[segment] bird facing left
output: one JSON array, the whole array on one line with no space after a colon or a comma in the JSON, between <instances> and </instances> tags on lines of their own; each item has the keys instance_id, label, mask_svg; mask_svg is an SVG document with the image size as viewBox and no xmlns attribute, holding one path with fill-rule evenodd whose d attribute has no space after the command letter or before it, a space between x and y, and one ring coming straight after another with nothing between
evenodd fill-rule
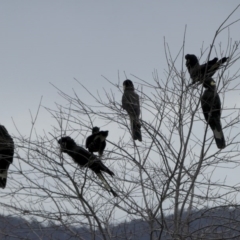
<instances>
[{"instance_id":1,"label":"bird facing left","mask_svg":"<svg viewBox=\"0 0 240 240\"><path fill-rule=\"evenodd\" d=\"M102 161L94 155L86 150L82 147L78 146L72 138L68 136L64 137L63 137L58 140L59 146L60 144L61 151L69 155L73 160L77 164L82 167L87 167L93 171L99 178L100 179L107 190L112 193L113 196L116 197L118 196L116 192L114 192L102 173L103 172L107 172L110 176L114 176L114 173L104 165Z\"/></svg>"}]
</instances>

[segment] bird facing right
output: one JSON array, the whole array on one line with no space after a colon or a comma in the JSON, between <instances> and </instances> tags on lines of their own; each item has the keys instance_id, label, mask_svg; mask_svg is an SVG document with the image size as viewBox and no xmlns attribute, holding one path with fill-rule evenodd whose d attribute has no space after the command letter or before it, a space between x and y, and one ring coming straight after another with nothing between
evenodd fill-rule
<instances>
[{"instance_id":1,"label":"bird facing right","mask_svg":"<svg viewBox=\"0 0 240 240\"><path fill-rule=\"evenodd\" d=\"M96 174L102 182L108 191L112 193L114 197L118 196L113 190L103 175L102 172L107 172L110 176L114 176L114 173L104 165L102 161L94 155L89 152L83 148L77 145L74 140L71 137L67 136L58 140L59 146L60 144L61 151L68 154L73 160L76 163L81 167L87 167L91 169L92 171L96 173Z\"/></svg>"},{"instance_id":2,"label":"bird facing right","mask_svg":"<svg viewBox=\"0 0 240 240\"><path fill-rule=\"evenodd\" d=\"M211 128L213 132L216 144L219 149L222 149L226 147L224 135L222 130L221 119L221 101L219 96L217 92L216 91L216 85L215 81L211 78L204 80L203 87L206 88L201 98L201 104L203 112L205 119Z\"/></svg>"}]
</instances>

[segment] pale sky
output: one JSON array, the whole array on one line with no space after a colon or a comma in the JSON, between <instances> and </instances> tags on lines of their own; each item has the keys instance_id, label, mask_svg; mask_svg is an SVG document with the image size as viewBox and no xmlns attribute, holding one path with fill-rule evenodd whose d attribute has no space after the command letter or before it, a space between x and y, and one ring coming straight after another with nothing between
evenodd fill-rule
<instances>
[{"instance_id":1,"label":"pale sky","mask_svg":"<svg viewBox=\"0 0 240 240\"><path fill-rule=\"evenodd\" d=\"M0 92L2 107L0 123L6 126L10 133L16 133L11 118L13 118L16 124L24 133L28 133L30 121L29 109L35 114L41 97L43 95L43 105L54 109L54 102L63 102L50 82L67 93L71 93L71 89L77 87L83 97L87 97L86 93L74 82L75 77L94 92L102 88L109 89L109 84L103 79L102 75L114 82L118 82L118 71L121 81L125 80L124 71L131 80L131 73L149 82L153 81L152 73L155 68L162 79L166 62L164 52L164 37L169 44L172 55L176 56L182 45L185 26L187 26L185 52L200 55L200 49L204 41L204 47L208 47L211 43L216 30L222 22L238 4L238 1L138 1L26 1L0 1L0 71L1 85ZM41 109L39 119L40 129L47 128L49 115L45 110ZM230 33L233 40L239 40L239 24L235 24L230 29ZM227 30L216 39L216 44L222 43L226 44L228 37ZM239 10L232 16L231 21L237 20L239 14ZM179 70L181 67L181 62L179 62ZM119 92L119 101L121 96Z\"/></svg>"}]
</instances>

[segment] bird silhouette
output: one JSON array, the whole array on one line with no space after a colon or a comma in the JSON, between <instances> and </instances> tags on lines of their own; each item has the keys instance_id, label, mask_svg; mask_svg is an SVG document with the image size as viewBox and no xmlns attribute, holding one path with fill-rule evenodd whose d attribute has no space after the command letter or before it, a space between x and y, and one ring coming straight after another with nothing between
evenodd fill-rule
<instances>
[{"instance_id":1,"label":"bird silhouette","mask_svg":"<svg viewBox=\"0 0 240 240\"><path fill-rule=\"evenodd\" d=\"M93 153L94 152L98 152L99 156L102 156L104 150L106 146L106 139L108 135L108 131L99 131L101 130L97 127L93 127L91 135L87 137L86 142L86 147L89 151L89 152Z\"/></svg>"},{"instance_id":2,"label":"bird silhouette","mask_svg":"<svg viewBox=\"0 0 240 240\"><path fill-rule=\"evenodd\" d=\"M204 81L203 86L206 89L203 94L201 98L201 105L202 109L205 119L209 125L213 132L216 144L219 149L222 149L226 147L224 135L222 130L221 119L221 101L219 96L217 92L216 91L216 84L214 80L210 78Z\"/></svg>"},{"instance_id":3,"label":"bird silhouette","mask_svg":"<svg viewBox=\"0 0 240 240\"><path fill-rule=\"evenodd\" d=\"M218 58L215 58L211 60L204 64L200 65L198 60L196 56L192 54L187 54L185 57L186 61L186 65L189 73L192 80L192 84L199 82L203 83L205 79L211 78L216 72L216 71L220 69L220 68L228 59L228 57L221 58L218 62Z\"/></svg>"},{"instance_id":4,"label":"bird silhouette","mask_svg":"<svg viewBox=\"0 0 240 240\"><path fill-rule=\"evenodd\" d=\"M124 92L122 98L122 106L127 112L129 116L130 120L130 125L132 133L133 139L136 140L142 141L141 129L141 125L139 121L140 111L139 97L137 93L134 90L134 86L131 80L128 79L123 82L123 86Z\"/></svg>"},{"instance_id":5,"label":"bird silhouette","mask_svg":"<svg viewBox=\"0 0 240 240\"><path fill-rule=\"evenodd\" d=\"M0 188L3 188L3 190L6 186L7 181L8 171L10 165L13 161L14 149L14 143L12 138L9 134L5 127L2 125L0 125Z\"/></svg>"},{"instance_id":6,"label":"bird silhouette","mask_svg":"<svg viewBox=\"0 0 240 240\"><path fill-rule=\"evenodd\" d=\"M118 196L112 189L107 181L103 175L102 172L107 172L110 176L114 176L114 173L105 166L100 159L83 148L77 145L74 140L71 137L67 136L59 139L58 141L59 145L60 143L61 151L69 155L73 160L76 163L81 167L87 167L97 174L96 175L101 179L101 180L108 191L112 193L114 197Z\"/></svg>"}]
</instances>

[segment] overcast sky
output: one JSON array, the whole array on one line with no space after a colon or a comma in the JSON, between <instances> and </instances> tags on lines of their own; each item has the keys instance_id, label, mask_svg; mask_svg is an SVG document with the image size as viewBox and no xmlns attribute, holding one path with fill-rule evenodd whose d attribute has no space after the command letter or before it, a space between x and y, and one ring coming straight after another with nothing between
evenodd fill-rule
<instances>
[{"instance_id":1,"label":"overcast sky","mask_svg":"<svg viewBox=\"0 0 240 240\"><path fill-rule=\"evenodd\" d=\"M187 25L185 52L200 55L200 49L203 43L205 47L209 46L218 27L238 4L238 1L143 1L50 1L23 1L0 1L0 71L1 85L0 89L1 105L1 116L0 123L6 126L10 133L16 133L12 120L28 134L30 121L29 109L35 114L41 97L43 95L43 105L54 108L54 102L62 102L56 90L50 83L70 94L73 87L85 98L87 96L84 90L79 87L73 79L76 78L93 91L104 88L110 88L109 84L105 81L102 75L114 82L118 82L118 71L121 81L125 80L124 71L130 79L132 74L150 82L153 81L152 73L155 68L162 79L166 62L164 52L164 37L169 44L172 55L176 56L182 45L185 26ZM48 128L48 121L49 115L43 108L40 112L41 128ZM230 29L230 33L233 40L239 40L239 24L235 24ZM218 36L216 43L226 44L229 32L225 31ZM232 16L231 21L235 20L240 16L239 10ZM178 66L181 68L181 61Z\"/></svg>"}]
</instances>

